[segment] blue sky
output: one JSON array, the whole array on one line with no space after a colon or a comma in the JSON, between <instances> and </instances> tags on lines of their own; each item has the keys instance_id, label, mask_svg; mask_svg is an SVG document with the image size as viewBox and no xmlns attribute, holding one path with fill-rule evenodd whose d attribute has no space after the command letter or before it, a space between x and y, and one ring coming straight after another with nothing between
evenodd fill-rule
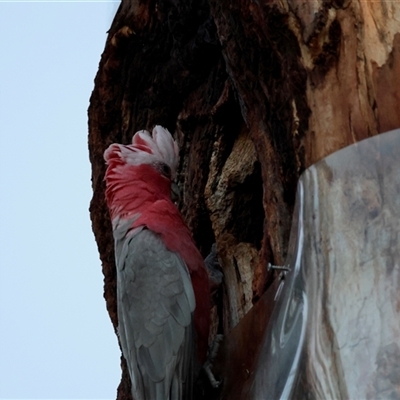
<instances>
[{"instance_id":1,"label":"blue sky","mask_svg":"<svg viewBox=\"0 0 400 400\"><path fill-rule=\"evenodd\" d=\"M94 79L110 25L118 4L110 2L21 2L0 0L0 222L0 399L13 398L115 399L120 376L118 344L105 307L101 267L91 228L88 210L91 194L90 169L87 146L87 110Z\"/></svg>"}]
</instances>

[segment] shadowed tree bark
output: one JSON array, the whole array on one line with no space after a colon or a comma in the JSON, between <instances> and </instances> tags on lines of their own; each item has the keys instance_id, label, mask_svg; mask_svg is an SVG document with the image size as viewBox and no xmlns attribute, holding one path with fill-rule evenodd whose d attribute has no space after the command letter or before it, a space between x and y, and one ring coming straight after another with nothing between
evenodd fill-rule
<instances>
[{"instance_id":1,"label":"shadowed tree bark","mask_svg":"<svg viewBox=\"0 0 400 400\"><path fill-rule=\"evenodd\" d=\"M297 180L304 169L329 154L359 140L400 126L400 3L335 0L326 1L290 0L257 2L249 0L151 1L123 0L113 21L101 59L89 108L89 146L92 175L93 197L90 207L92 223L103 267L105 300L112 323L117 326L115 272L112 231L104 196L104 151L112 142L129 143L134 132L159 124L169 129L178 141L180 152L178 179L183 194L180 209L204 258L215 241L224 275L223 287L216 296L213 312L213 335L218 332L228 335L273 282L273 276L266 269L268 262L282 264L286 254ZM125 363L122 357L122 378L117 399L130 399L130 381ZM249 316L243 330L248 331L255 318Z\"/></svg>"}]
</instances>

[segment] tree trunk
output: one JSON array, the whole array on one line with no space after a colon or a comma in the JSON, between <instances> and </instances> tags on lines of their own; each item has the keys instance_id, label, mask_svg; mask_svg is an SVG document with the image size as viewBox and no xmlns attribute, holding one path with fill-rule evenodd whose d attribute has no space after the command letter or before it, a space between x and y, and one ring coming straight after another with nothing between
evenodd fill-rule
<instances>
[{"instance_id":1,"label":"tree trunk","mask_svg":"<svg viewBox=\"0 0 400 400\"><path fill-rule=\"evenodd\" d=\"M273 282L273 275L266 270L268 262L282 264L286 255L297 181L304 169L331 153L357 141L400 126L400 3L335 0L326 1L290 0L259 2L248 0L151 1L123 0L112 24L96 78L89 109L89 147L92 172L93 197L90 212L104 273L104 296L113 326L117 326L115 271L111 226L104 198L104 151L112 142L127 143L138 129L150 129L157 123L174 133L180 147L178 181L183 193L180 209L204 257L215 241L224 275L223 287L217 295L213 312L213 334L220 332L227 336ZM118 390L118 399L130 399L130 383L125 363L122 358L122 380Z\"/></svg>"}]
</instances>

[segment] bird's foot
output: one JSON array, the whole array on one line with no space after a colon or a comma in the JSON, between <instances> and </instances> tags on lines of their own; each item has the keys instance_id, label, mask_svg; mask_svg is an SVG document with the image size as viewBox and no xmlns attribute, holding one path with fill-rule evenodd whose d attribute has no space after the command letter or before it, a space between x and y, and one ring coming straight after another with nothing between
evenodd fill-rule
<instances>
[{"instance_id":1,"label":"bird's foot","mask_svg":"<svg viewBox=\"0 0 400 400\"><path fill-rule=\"evenodd\" d=\"M214 339L212 344L210 347L207 359L203 367L204 370L211 384L214 389L218 388L221 384L221 381L218 381L215 377L212 371L212 367L219 350L220 345L223 339L223 335L221 334L217 334Z\"/></svg>"}]
</instances>

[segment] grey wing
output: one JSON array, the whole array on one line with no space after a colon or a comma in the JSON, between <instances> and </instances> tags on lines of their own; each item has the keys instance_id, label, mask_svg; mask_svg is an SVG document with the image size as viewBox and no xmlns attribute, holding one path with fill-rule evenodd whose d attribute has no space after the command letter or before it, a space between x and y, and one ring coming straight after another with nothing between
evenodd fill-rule
<instances>
[{"instance_id":1,"label":"grey wing","mask_svg":"<svg viewBox=\"0 0 400 400\"><path fill-rule=\"evenodd\" d=\"M190 399L192 382L194 349L193 328L193 314L195 307L195 299L189 273L185 264L178 254L169 251L158 235L143 228L130 237L116 239L117 259L117 295L119 324L118 328L123 354L127 361L132 383L132 393L135 400L171 400Z\"/></svg>"}]
</instances>

